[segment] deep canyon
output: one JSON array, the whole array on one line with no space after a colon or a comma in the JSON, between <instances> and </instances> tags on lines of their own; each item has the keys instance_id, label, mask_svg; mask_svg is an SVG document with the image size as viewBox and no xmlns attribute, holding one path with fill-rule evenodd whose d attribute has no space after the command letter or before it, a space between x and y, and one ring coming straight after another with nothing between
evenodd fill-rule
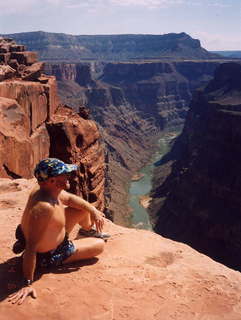
<instances>
[{"instance_id":1,"label":"deep canyon","mask_svg":"<svg viewBox=\"0 0 241 320\"><path fill-rule=\"evenodd\" d=\"M214 79L203 89L198 90L193 97L182 134L178 138L169 154L164 158L156 169L154 177L154 187L152 193L153 200L150 209L154 217L157 217L155 230L163 236L187 243L202 252L231 267L240 270L241 266L239 257L240 247L241 214L240 207L240 157L241 153L240 146L241 139L240 130L241 92L241 63L224 63L216 70Z\"/></svg>"},{"instance_id":2,"label":"deep canyon","mask_svg":"<svg viewBox=\"0 0 241 320\"><path fill-rule=\"evenodd\" d=\"M98 123L99 130L105 147L105 154L102 158L105 162L105 181L103 177L103 164L96 170L102 174L97 176L104 189L105 197L104 210L107 216L112 218L115 222L124 225L129 225L128 190L131 178L147 163L156 149L156 142L164 132L181 127L184 123L193 94L196 89L205 87L212 78L218 66L226 61L201 48L200 43L183 33L175 36L170 35L164 39L160 37L147 41L160 41L162 47L164 42L168 49L160 54L158 60L152 52L146 53L149 58L137 56L133 51L131 60L129 55L122 56L122 61L115 55L116 49L112 52L109 48L106 60L96 59L95 55L84 56L78 55L79 61L75 61L77 56L71 58L74 46L69 43L78 40L58 35L42 33L27 33L14 35L20 42L28 44L32 50L39 49L39 53L42 59L47 58L44 69L46 74L55 76L58 84L58 89L62 104L71 107L75 112L81 114L86 107L90 112L90 117ZM164 197L159 193L161 182L168 178L171 168L161 166L162 174L157 174L154 180L153 201L150 207L150 215L154 224L158 223L155 230L162 233L160 226L161 221L159 206ZM120 52L130 38L120 39L110 37L108 41L113 41L113 47L118 44ZM94 182L92 188L97 188L93 196L87 192L85 197L93 202L97 201L100 190ZM70 59L64 59L61 55L62 49L66 53L68 49ZM107 40L98 38L100 47L95 54ZM61 156L61 152L56 147L52 154ZM92 40L91 36L85 44L87 49ZM53 139L62 139L61 133ZM56 50L52 50L51 42L56 46ZM175 148L180 153L183 146ZM79 139L76 147L81 147ZM51 134L51 126L47 125L49 131ZM75 186L80 184L76 181ZM164 222L162 227L166 228ZM176 209L177 216L179 211ZM170 224L167 229L171 228Z\"/></svg>"},{"instance_id":3,"label":"deep canyon","mask_svg":"<svg viewBox=\"0 0 241 320\"><path fill-rule=\"evenodd\" d=\"M85 319L167 319L183 320L208 319L240 320L241 314L240 285L241 278L240 273L214 261L181 242L185 242L227 265L240 270L239 258L240 244L240 159L241 64L224 62L200 47L200 42L183 34L160 37L141 37L135 42L132 37L124 37L123 43L129 50L135 45L138 52L141 38L143 49L148 41L155 39L154 52L159 44L159 58L126 60L136 52L126 53L119 49L125 61L113 61L119 56L115 46L121 44L120 38L109 40L108 54L111 61L52 61L45 64L38 60L35 52L27 50L24 43L17 44L7 37L0 39L0 211L0 237L2 241L0 261L0 290L1 318L24 319L36 318L63 319L79 319L80 315ZM106 219L104 230L111 234L99 259L92 259L38 274L33 285L39 295L37 300L29 300L21 306L14 307L6 299L11 292L15 292L22 282L21 258L11 252L15 229L21 218L30 190L36 182L32 174L35 164L44 157L57 157L69 163L79 164L77 175L71 177L71 191L80 195L122 225L128 224L130 218L127 204L129 182L133 176L138 179L139 169L146 165L157 148L157 141L184 124L184 128L180 136L176 138L169 152L155 163L150 217L157 233L119 226ZM39 44L41 56L45 51L41 37L47 41L47 53L59 53L69 57L80 50L72 37L66 37L73 42L70 53L65 35L55 36L62 41L61 47L54 36L42 33L39 39L32 38L40 33L26 33L28 44ZM85 54L95 54L89 47L93 39L87 39ZM76 240L79 225L69 237ZM178 241L163 238L158 233ZM169 57L160 58L160 52ZM115 54L111 56L111 47Z\"/></svg>"}]
</instances>

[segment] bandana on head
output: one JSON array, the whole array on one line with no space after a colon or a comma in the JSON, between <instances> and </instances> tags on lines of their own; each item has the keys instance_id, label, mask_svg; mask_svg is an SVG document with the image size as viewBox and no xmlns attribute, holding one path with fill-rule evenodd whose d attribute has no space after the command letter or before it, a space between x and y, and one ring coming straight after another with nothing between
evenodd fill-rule
<instances>
[{"instance_id":1,"label":"bandana on head","mask_svg":"<svg viewBox=\"0 0 241 320\"><path fill-rule=\"evenodd\" d=\"M34 174L38 181L41 182L47 180L48 178L57 176L63 174L71 173L72 171L76 171L78 167L77 165L67 164L60 160L55 158L48 158L39 162L36 167L34 171Z\"/></svg>"}]
</instances>

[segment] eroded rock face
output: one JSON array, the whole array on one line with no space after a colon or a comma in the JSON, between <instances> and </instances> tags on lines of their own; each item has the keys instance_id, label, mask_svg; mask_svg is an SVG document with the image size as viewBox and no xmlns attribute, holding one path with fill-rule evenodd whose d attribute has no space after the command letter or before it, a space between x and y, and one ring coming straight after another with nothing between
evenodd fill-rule
<instances>
[{"instance_id":1,"label":"eroded rock face","mask_svg":"<svg viewBox=\"0 0 241 320\"><path fill-rule=\"evenodd\" d=\"M240 197L241 175L240 161L241 157L241 133L240 129L241 119L241 64L228 63L222 65L218 68L214 78L205 89L197 92L194 96L184 129L168 158L164 159L165 164L159 168L160 173L156 175L153 197L152 209L158 217L156 228L157 232L167 237L190 244L197 249L234 268L241 269L239 254L241 248ZM173 168L168 176L163 175L163 168L168 165L168 159Z\"/></svg>"},{"instance_id":2,"label":"eroded rock face","mask_svg":"<svg viewBox=\"0 0 241 320\"><path fill-rule=\"evenodd\" d=\"M104 252L96 259L84 261L67 266L42 272L36 280L33 285L39 295L37 299L28 298L21 306L14 306L7 301L7 296L17 288L22 278L21 264L19 257L14 257L10 249L14 240L14 227L19 223L26 200L35 181L20 179L14 180L0 179L0 206L1 210L0 229L1 246L0 265L0 319L6 319L10 318L14 320L31 319L68 319L79 320L81 314L81 319L111 319L122 320L126 319L151 320L161 319L170 320L185 320L202 319L215 320L219 319L230 320L239 320L241 316L240 288L241 274L232 270L216 262L192 249L186 245L169 240L149 231L129 229L118 226L106 220L104 230L110 233L111 237L106 244ZM74 230L69 236L74 239L78 230Z\"/></svg>"},{"instance_id":3,"label":"eroded rock face","mask_svg":"<svg viewBox=\"0 0 241 320\"><path fill-rule=\"evenodd\" d=\"M91 110L91 116L99 123L108 153L106 157L107 166L106 170L107 174L106 195L107 205L114 217L114 222L129 225L127 204L128 200L127 183L135 172L147 163L153 151L155 142L160 131L170 128L175 128L183 124L188 108L193 90L210 80L220 61L172 61L158 61L160 62L126 63L108 63L100 62L70 64L66 63L47 63L45 69L49 74L53 74L57 77L61 100L78 111L77 105L84 105ZM85 82L76 79L86 79Z\"/></svg>"},{"instance_id":4,"label":"eroded rock face","mask_svg":"<svg viewBox=\"0 0 241 320\"><path fill-rule=\"evenodd\" d=\"M71 181L71 187L70 191L80 195L85 199L103 211L105 206L104 195L104 172L105 168L104 163L104 150L100 142L100 134L96 124L94 121L82 118L80 115L73 112L70 108L60 107L57 113L53 116L52 121L47 124L48 131L50 136L50 157L56 157L68 163L73 163L78 164L80 169L75 177Z\"/></svg>"},{"instance_id":5,"label":"eroded rock face","mask_svg":"<svg viewBox=\"0 0 241 320\"><path fill-rule=\"evenodd\" d=\"M10 39L0 38L0 53L7 62L0 66L0 147L0 177L29 178L33 176L33 169L40 160L47 157L57 157L69 163L73 162L79 164L81 169L73 181L71 191L81 195L102 210L105 206L104 197L104 156L103 149L100 143L100 137L98 129L95 123L88 119L88 111L81 105L80 110L80 116L67 107L60 106L57 91L55 76L42 75L43 63L35 60L36 54L26 52L24 46L18 46Z\"/></svg>"},{"instance_id":6,"label":"eroded rock face","mask_svg":"<svg viewBox=\"0 0 241 320\"><path fill-rule=\"evenodd\" d=\"M31 77L26 77L27 73L22 72L20 77L14 70L10 80L6 73L0 84L0 110L2 121L0 133L1 144L0 145L1 150L0 171L1 176L22 177L28 178L32 176L33 169L37 162L48 156L50 146L48 133L46 129L46 122L50 120L53 114L56 110L59 103L58 101L56 83L54 77L47 76L44 84L39 81L33 76L34 72L27 74ZM26 71L29 67L36 71L38 78L41 74L39 68L35 69L37 62L30 67L26 66L21 69ZM0 68L15 70L8 65L1 65ZM26 81L26 79L35 81Z\"/></svg>"},{"instance_id":7,"label":"eroded rock face","mask_svg":"<svg viewBox=\"0 0 241 320\"><path fill-rule=\"evenodd\" d=\"M7 35L13 38L18 42L27 45L32 51L38 51L42 60L49 61L73 61L78 62L81 60L123 61L139 59L175 58L188 59L210 59L219 57L219 55L209 52L201 47L200 41L183 32L179 33L172 33L160 35L150 35L140 34L136 35L132 34L112 35L74 35L51 33L41 31L35 32L20 33Z\"/></svg>"}]
</instances>

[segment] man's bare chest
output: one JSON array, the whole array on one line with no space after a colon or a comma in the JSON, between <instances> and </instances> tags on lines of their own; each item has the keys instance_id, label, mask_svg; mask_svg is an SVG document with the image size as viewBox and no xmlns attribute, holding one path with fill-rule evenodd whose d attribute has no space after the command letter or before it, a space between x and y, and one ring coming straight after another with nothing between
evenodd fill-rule
<instances>
[{"instance_id":1,"label":"man's bare chest","mask_svg":"<svg viewBox=\"0 0 241 320\"><path fill-rule=\"evenodd\" d=\"M52 216L49 222L49 227L61 228L65 226L65 212L64 208L62 204L57 204L55 205L54 206L54 211Z\"/></svg>"}]
</instances>

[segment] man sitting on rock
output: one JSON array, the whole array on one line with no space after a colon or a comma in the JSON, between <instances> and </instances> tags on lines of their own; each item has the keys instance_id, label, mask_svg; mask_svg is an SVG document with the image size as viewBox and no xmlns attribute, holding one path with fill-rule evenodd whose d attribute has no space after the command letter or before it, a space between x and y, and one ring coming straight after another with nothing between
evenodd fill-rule
<instances>
[{"instance_id":1,"label":"man sitting on rock","mask_svg":"<svg viewBox=\"0 0 241 320\"><path fill-rule=\"evenodd\" d=\"M36 290L31 286L34 279L34 274L36 267L47 267L58 266L62 264L67 264L79 260L92 258L100 254L104 248L104 243L103 239L109 235L102 233L104 222L104 214L98 210L91 204L76 195L63 191L69 188L69 184L68 179L71 172L77 170L77 165L66 164L58 159L49 158L41 161L35 168L34 174L38 181L38 185L33 190L30 195L22 217L21 224L17 227L16 235L19 240L14 244L13 251L18 254L24 250L23 259L23 278L24 285L19 291L10 296L9 300L13 303L21 304L29 294L36 298ZM73 241L68 240L68 235L78 222L82 227L82 234L91 238L84 238ZM91 228L95 224L95 229Z\"/></svg>"}]
</instances>

